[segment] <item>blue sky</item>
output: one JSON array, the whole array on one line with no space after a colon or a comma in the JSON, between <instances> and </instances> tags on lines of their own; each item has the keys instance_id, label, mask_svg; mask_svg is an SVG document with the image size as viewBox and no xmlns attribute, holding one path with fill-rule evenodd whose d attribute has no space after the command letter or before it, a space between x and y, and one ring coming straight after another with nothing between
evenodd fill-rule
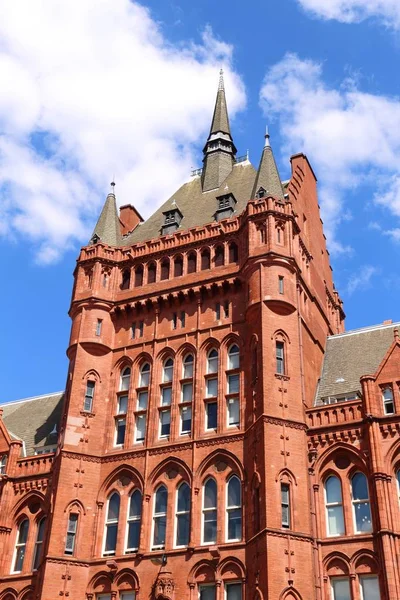
<instances>
[{"instance_id":1,"label":"blue sky","mask_svg":"<svg viewBox=\"0 0 400 600\"><path fill-rule=\"evenodd\" d=\"M83 0L79 3L45 0L33 7L29 0L5 0L0 7L0 242L3 291L0 297L2 354L0 364L1 402L63 389L67 370L66 351L69 335L69 305L76 257L90 235L113 176L119 204L133 202L145 216L188 178L191 167L201 166L201 150L210 123L220 67L224 69L233 136L240 155L249 150L251 161L257 166L263 142L264 124L269 123L272 143L283 179L289 177L289 154L306 152L318 177L320 198L336 284L344 301L347 329L379 323L386 319L399 320L400 188L400 79L397 74L400 56L400 4L394 0L252 0L247 3L223 0L149 0L140 4L126 0Z\"/></svg>"}]
</instances>

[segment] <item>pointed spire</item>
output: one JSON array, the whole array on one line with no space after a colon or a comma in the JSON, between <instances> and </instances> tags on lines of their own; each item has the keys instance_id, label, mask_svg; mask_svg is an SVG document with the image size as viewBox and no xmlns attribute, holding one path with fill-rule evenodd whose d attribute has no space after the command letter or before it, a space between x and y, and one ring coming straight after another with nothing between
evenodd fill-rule
<instances>
[{"instance_id":1,"label":"pointed spire","mask_svg":"<svg viewBox=\"0 0 400 600\"><path fill-rule=\"evenodd\" d=\"M205 146L203 150L204 153L202 177L202 186L204 192L213 189L218 188L232 170L237 149L234 144L231 136L225 92L223 73L222 68L220 72L218 88L212 121L209 135Z\"/></svg>"},{"instance_id":2,"label":"pointed spire","mask_svg":"<svg viewBox=\"0 0 400 600\"><path fill-rule=\"evenodd\" d=\"M266 130L264 147L259 166L253 188L251 198L256 198L261 187L265 191L265 194L273 196L278 199L284 200L284 193L281 181L270 143L270 138L267 126Z\"/></svg>"},{"instance_id":3,"label":"pointed spire","mask_svg":"<svg viewBox=\"0 0 400 600\"><path fill-rule=\"evenodd\" d=\"M92 244L100 241L111 246L116 246L120 245L121 241L120 224L114 190L116 182L112 181L111 186L112 191L107 196L103 208L92 235L90 242Z\"/></svg>"}]
</instances>

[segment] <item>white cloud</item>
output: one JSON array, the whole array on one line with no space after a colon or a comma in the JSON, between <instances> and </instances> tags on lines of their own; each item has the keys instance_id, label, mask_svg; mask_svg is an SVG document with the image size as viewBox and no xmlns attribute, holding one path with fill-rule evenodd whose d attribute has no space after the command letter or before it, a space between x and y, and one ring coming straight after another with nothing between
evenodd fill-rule
<instances>
[{"instance_id":1,"label":"white cloud","mask_svg":"<svg viewBox=\"0 0 400 600\"><path fill-rule=\"evenodd\" d=\"M325 19L334 19L346 23L359 22L371 17L375 17L382 21L387 27L395 29L400 29L400 5L399 0L297 0L302 7L316 16Z\"/></svg>"},{"instance_id":2,"label":"white cloud","mask_svg":"<svg viewBox=\"0 0 400 600\"><path fill-rule=\"evenodd\" d=\"M189 42L171 45L145 8L128 0L83 0L76 2L61 0L5 0L0 5L0 79L3 83L0 99L0 197L1 233L16 237L23 236L34 243L39 262L53 262L64 249L86 241L108 189L109 183L114 175L119 203L133 202L146 216L155 204L160 204L189 174L194 162L194 145L205 138L211 119L220 66L224 66L231 116L244 107L245 99L243 84L232 68L232 47L216 38L208 27L200 44Z\"/></svg>"},{"instance_id":3,"label":"white cloud","mask_svg":"<svg viewBox=\"0 0 400 600\"><path fill-rule=\"evenodd\" d=\"M350 295L357 291L362 291L368 289L371 285L371 280L373 276L378 274L379 271L375 266L366 265L361 267L358 271L349 278L346 288L347 294Z\"/></svg>"},{"instance_id":4,"label":"white cloud","mask_svg":"<svg viewBox=\"0 0 400 600\"><path fill-rule=\"evenodd\" d=\"M286 153L304 152L308 155L320 181L319 191L323 217L331 251L339 252L347 249L347 244L341 244L337 237L337 227L344 220L349 220L349 205L345 202L347 193L365 183L374 182L378 188L374 200L378 204L388 209L393 214L400 216L400 166L398 158L400 151L400 103L398 99L366 93L360 90L355 80L347 78L339 89L331 88L323 82L322 66L310 60L303 60L294 54L288 54L268 71L260 93L261 104L268 118L279 117Z\"/></svg>"}]
</instances>

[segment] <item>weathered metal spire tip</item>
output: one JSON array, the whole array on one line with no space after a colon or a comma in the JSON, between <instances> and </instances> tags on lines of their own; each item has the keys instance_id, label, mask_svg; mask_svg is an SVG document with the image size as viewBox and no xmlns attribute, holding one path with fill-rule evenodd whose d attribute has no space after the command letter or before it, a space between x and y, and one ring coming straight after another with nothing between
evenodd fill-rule
<instances>
[{"instance_id":1,"label":"weathered metal spire tip","mask_svg":"<svg viewBox=\"0 0 400 600\"><path fill-rule=\"evenodd\" d=\"M221 67L220 72L219 81L219 85L218 89L224 91L224 83L223 70Z\"/></svg>"},{"instance_id":2,"label":"weathered metal spire tip","mask_svg":"<svg viewBox=\"0 0 400 600\"><path fill-rule=\"evenodd\" d=\"M110 184L111 188L110 193L111 194L115 195L115 185L116 185L114 181L114 179Z\"/></svg>"},{"instance_id":3,"label":"weathered metal spire tip","mask_svg":"<svg viewBox=\"0 0 400 600\"><path fill-rule=\"evenodd\" d=\"M269 139L270 137L268 127L268 125L266 125L265 138L265 142L264 147L270 147L270 143Z\"/></svg>"}]
</instances>

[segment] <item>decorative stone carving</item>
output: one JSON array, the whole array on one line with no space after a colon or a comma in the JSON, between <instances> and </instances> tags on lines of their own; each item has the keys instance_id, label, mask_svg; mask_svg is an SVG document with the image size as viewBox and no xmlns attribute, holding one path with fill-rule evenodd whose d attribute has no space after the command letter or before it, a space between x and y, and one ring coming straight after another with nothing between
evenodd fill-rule
<instances>
[{"instance_id":1,"label":"decorative stone carving","mask_svg":"<svg viewBox=\"0 0 400 600\"><path fill-rule=\"evenodd\" d=\"M154 596L155 600L174 600L175 583L171 571L165 570L163 566L157 577L155 585L155 592Z\"/></svg>"}]
</instances>

